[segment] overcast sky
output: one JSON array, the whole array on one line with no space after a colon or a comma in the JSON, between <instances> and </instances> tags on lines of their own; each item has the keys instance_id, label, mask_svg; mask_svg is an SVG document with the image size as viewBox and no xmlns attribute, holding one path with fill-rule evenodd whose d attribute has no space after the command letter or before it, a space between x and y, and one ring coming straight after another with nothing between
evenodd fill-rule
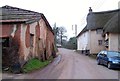
<instances>
[{"instance_id":1,"label":"overcast sky","mask_svg":"<svg viewBox=\"0 0 120 81\"><path fill-rule=\"evenodd\" d=\"M57 26L64 26L67 30L67 32L68 38L74 36L72 29L72 25L78 24L77 25L78 33L83 29L86 24L86 16L88 13L89 7L92 7L94 13L95 12L110 10L113 10L118 8L118 3L120 0L0 0L0 6L2 6L7 5L21 8L30 10L39 12L44 14L52 27L55 22L56 22Z\"/></svg>"}]
</instances>

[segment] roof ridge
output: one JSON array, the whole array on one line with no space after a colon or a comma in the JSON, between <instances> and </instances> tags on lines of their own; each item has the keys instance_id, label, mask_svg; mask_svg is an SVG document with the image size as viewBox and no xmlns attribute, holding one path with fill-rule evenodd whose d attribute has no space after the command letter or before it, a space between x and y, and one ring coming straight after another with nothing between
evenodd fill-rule
<instances>
[{"instance_id":1,"label":"roof ridge","mask_svg":"<svg viewBox=\"0 0 120 81\"><path fill-rule=\"evenodd\" d=\"M43 14L41 13L30 10L28 10L20 8L7 5L4 6L0 7L2 8L9 9L14 9L15 11L15 9L19 11L19 10L24 11L35 13L39 14Z\"/></svg>"},{"instance_id":2,"label":"roof ridge","mask_svg":"<svg viewBox=\"0 0 120 81\"><path fill-rule=\"evenodd\" d=\"M106 13L116 12L120 11L120 8L113 10L102 11L96 12L90 12L94 14Z\"/></svg>"}]
</instances>

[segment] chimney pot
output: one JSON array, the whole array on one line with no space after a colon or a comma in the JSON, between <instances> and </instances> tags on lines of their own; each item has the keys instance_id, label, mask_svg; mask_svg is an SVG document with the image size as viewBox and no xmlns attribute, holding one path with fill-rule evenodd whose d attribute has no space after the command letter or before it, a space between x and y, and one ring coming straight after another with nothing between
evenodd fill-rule
<instances>
[{"instance_id":1,"label":"chimney pot","mask_svg":"<svg viewBox=\"0 0 120 81\"><path fill-rule=\"evenodd\" d=\"M92 8L90 6L89 9L89 13L92 12Z\"/></svg>"}]
</instances>

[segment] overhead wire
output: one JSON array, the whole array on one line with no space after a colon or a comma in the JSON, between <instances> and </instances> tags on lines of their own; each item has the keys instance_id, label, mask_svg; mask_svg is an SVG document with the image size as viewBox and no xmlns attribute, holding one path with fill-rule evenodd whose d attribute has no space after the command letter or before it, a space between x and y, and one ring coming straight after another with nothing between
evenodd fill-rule
<instances>
[{"instance_id":1,"label":"overhead wire","mask_svg":"<svg viewBox=\"0 0 120 81\"><path fill-rule=\"evenodd\" d=\"M94 4L90 6L95 10L99 9L103 4L104 4L105 0L98 0L100 1L96 0L96 1L92 3ZM85 14L81 20L81 26L85 24L86 23L86 19L85 19L87 15Z\"/></svg>"}]
</instances>

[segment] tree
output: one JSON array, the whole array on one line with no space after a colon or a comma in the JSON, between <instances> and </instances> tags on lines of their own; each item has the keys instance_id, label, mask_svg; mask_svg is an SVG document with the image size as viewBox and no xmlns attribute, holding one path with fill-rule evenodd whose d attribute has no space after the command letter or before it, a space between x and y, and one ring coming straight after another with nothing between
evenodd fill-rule
<instances>
[{"instance_id":1,"label":"tree","mask_svg":"<svg viewBox=\"0 0 120 81\"><path fill-rule=\"evenodd\" d=\"M55 22L53 29L54 34L55 38L54 41L55 39L55 43L57 43L57 38L59 29L58 31L58 27L56 27L56 23Z\"/></svg>"},{"instance_id":2,"label":"tree","mask_svg":"<svg viewBox=\"0 0 120 81\"><path fill-rule=\"evenodd\" d=\"M77 41L76 37L71 37L67 43L66 48L73 49L77 49Z\"/></svg>"},{"instance_id":3,"label":"tree","mask_svg":"<svg viewBox=\"0 0 120 81\"><path fill-rule=\"evenodd\" d=\"M61 41L61 46L63 43L63 38L66 39L67 39L67 36L64 34L68 31L63 27L58 27L58 37L59 37Z\"/></svg>"},{"instance_id":4,"label":"tree","mask_svg":"<svg viewBox=\"0 0 120 81\"><path fill-rule=\"evenodd\" d=\"M63 42L63 38L64 40L67 39L67 36L64 34L68 31L64 28L66 27L57 27L55 22L53 29L55 37L55 41L56 43L60 43L62 46Z\"/></svg>"}]
</instances>

